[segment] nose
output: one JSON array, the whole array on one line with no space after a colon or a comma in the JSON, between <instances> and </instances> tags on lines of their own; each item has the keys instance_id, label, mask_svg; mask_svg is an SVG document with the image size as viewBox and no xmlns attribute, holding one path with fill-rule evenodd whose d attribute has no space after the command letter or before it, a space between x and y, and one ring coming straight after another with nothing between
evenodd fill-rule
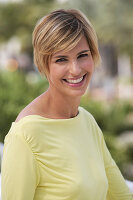
<instances>
[{"instance_id":1,"label":"nose","mask_svg":"<svg viewBox=\"0 0 133 200\"><path fill-rule=\"evenodd\" d=\"M70 65L69 70L70 73L74 76L80 75L81 71L82 71L80 65L77 61L73 61Z\"/></svg>"}]
</instances>

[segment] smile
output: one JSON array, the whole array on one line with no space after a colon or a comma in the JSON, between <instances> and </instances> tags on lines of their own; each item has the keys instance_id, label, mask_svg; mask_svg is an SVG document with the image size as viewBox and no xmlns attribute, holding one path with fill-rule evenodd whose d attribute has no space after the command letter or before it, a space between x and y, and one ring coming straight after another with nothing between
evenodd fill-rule
<instances>
[{"instance_id":1,"label":"smile","mask_svg":"<svg viewBox=\"0 0 133 200\"><path fill-rule=\"evenodd\" d=\"M81 78L73 80L67 79L65 80L69 83L80 83L83 79L83 77L81 77Z\"/></svg>"},{"instance_id":2,"label":"smile","mask_svg":"<svg viewBox=\"0 0 133 200\"><path fill-rule=\"evenodd\" d=\"M77 79L63 79L65 82L71 86L75 86L73 85L77 86L81 86L79 85L83 84L84 80L86 76L86 73L85 75Z\"/></svg>"}]
</instances>

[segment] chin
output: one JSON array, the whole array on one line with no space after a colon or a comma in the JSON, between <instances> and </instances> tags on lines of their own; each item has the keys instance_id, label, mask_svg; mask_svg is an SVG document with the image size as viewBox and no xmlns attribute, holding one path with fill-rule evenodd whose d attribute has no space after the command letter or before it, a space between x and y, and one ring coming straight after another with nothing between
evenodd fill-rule
<instances>
[{"instance_id":1,"label":"chin","mask_svg":"<svg viewBox=\"0 0 133 200\"><path fill-rule=\"evenodd\" d=\"M86 89L82 90L79 91L77 90L78 91L73 91L69 92L69 96L73 97L73 98L77 97L81 97L85 94L86 90Z\"/></svg>"}]
</instances>

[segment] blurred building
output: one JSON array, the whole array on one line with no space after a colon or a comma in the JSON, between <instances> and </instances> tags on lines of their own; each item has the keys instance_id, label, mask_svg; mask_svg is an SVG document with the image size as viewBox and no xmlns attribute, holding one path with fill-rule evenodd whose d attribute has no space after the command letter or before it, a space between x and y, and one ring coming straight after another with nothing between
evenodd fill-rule
<instances>
[{"instance_id":1,"label":"blurred building","mask_svg":"<svg viewBox=\"0 0 133 200\"><path fill-rule=\"evenodd\" d=\"M97 98L103 100L111 100L115 98L118 99L124 99L128 100L133 98L133 86L132 82L133 72L131 67L130 58L128 55L117 55L117 53L112 45L108 45L104 46L100 45L100 52L102 60L102 61L101 65L96 68L92 79L91 86L91 91L92 97Z\"/></svg>"}]
</instances>

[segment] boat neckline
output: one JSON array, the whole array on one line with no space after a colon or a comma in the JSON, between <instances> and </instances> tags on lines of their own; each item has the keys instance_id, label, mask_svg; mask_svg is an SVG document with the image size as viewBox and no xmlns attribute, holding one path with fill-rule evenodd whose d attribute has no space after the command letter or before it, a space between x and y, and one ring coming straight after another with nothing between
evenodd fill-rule
<instances>
[{"instance_id":1,"label":"boat neckline","mask_svg":"<svg viewBox=\"0 0 133 200\"><path fill-rule=\"evenodd\" d=\"M14 122L16 121L12 122L12 124L17 124L21 122L29 119L30 118L38 118L49 121L71 121L75 120L79 118L81 114L81 109L83 108L79 106L78 109L78 113L75 117L69 118L56 118L58 119L54 118L50 118L42 116L37 114L29 115L23 117L18 121Z\"/></svg>"}]
</instances>

